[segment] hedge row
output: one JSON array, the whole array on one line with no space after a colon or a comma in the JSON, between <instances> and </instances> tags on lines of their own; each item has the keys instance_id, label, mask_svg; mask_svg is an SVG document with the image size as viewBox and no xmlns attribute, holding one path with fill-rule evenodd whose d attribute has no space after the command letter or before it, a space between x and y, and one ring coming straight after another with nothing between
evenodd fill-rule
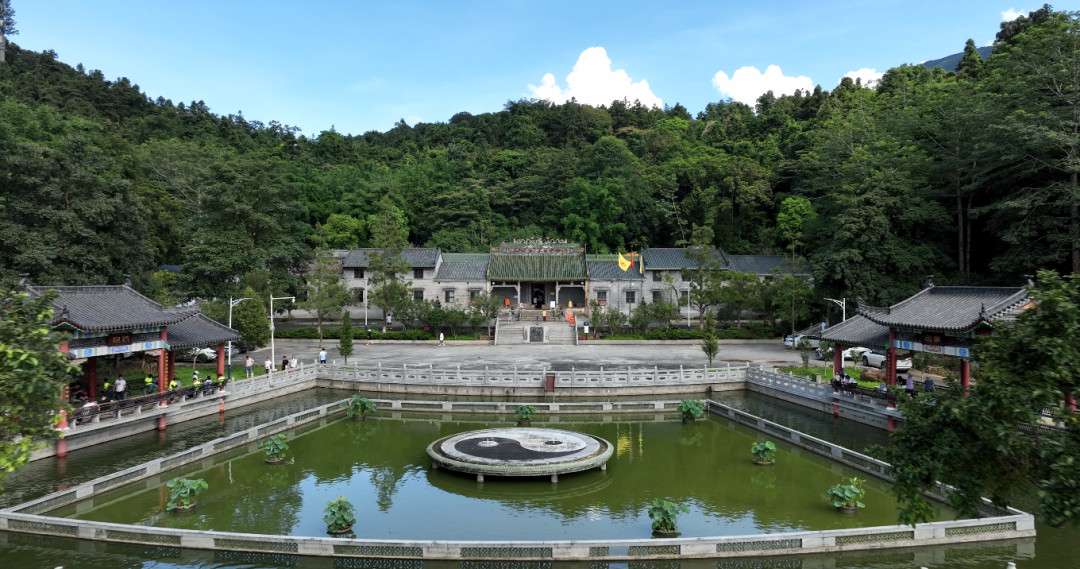
<instances>
[{"instance_id":1,"label":"hedge row","mask_svg":"<svg viewBox=\"0 0 1080 569\"><path fill-rule=\"evenodd\" d=\"M689 329L679 328L658 328L641 335L621 333L611 334L606 337L613 339L681 340L696 340L704 338L704 331L698 328ZM781 336L780 332L776 327L752 323L744 328L731 327L718 330L718 338L723 339L772 339ZM435 340L438 334L420 329L383 332L372 328L370 338L378 340ZM317 327L310 326L288 329L277 329L275 336L282 339L319 339ZM323 338L336 340L340 339L341 327L323 327ZM353 335L356 340L366 340L367 332L363 327L353 327ZM460 335L456 339L467 339L474 336Z\"/></svg>"},{"instance_id":2,"label":"hedge row","mask_svg":"<svg viewBox=\"0 0 1080 569\"><path fill-rule=\"evenodd\" d=\"M435 340L438 336L424 330L406 330L382 332L376 329L371 329L371 339L376 340ZM275 337L283 339L319 339L318 328L313 326L289 329L279 329L275 331ZM341 336L341 327L324 327L322 336L326 339L339 340ZM358 341L366 341L368 332L363 328L353 326L353 338Z\"/></svg>"}]
</instances>

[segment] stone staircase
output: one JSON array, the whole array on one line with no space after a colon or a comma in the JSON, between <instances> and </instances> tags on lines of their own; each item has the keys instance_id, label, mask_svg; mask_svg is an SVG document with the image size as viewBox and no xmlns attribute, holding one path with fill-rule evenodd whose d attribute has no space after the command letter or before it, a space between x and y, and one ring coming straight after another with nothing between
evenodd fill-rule
<instances>
[{"instance_id":1,"label":"stone staircase","mask_svg":"<svg viewBox=\"0 0 1080 569\"><path fill-rule=\"evenodd\" d=\"M541 320L500 320L496 340L498 345L519 345L529 343L525 341L525 328L546 328L547 344L554 344L572 345L576 344L575 330L567 321L561 320L545 322ZM534 342L543 342L538 339Z\"/></svg>"}]
</instances>

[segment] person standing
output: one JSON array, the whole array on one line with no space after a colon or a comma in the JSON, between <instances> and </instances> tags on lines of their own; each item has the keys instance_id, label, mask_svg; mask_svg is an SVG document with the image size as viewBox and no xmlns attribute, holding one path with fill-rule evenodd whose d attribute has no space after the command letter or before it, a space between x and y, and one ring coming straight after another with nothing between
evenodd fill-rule
<instances>
[{"instance_id":1,"label":"person standing","mask_svg":"<svg viewBox=\"0 0 1080 569\"><path fill-rule=\"evenodd\" d=\"M325 365L327 360L327 352L325 348L322 348L319 353L319 363L323 365Z\"/></svg>"},{"instance_id":2,"label":"person standing","mask_svg":"<svg viewBox=\"0 0 1080 569\"><path fill-rule=\"evenodd\" d=\"M284 371L282 372L288 371L289 365L289 361L288 356L283 355L283 358L281 364L281 371Z\"/></svg>"},{"instance_id":3,"label":"person standing","mask_svg":"<svg viewBox=\"0 0 1080 569\"><path fill-rule=\"evenodd\" d=\"M365 325L367 338L366 345L371 345L372 343L372 332L370 326L366 326Z\"/></svg>"},{"instance_id":4,"label":"person standing","mask_svg":"<svg viewBox=\"0 0 1080 569\"><path fill-rule=\"evenodd\" d=\"M439 346L445 346L444 338L444 334L445 333L441 332L439 334Z\"/></svg>"},{"instance_id":5,"label":"person standing","mask_svg":"<svg viewBox=\"0 0 1080 569\"><path fill-rule=\"evenodd\" d=\"M117 400L121 400L125 399L126 387L126 381L121 373L116 380L114 388Z\"/></svg>"},{"instance_id":6,"label":"person standing","mask_svg":"<svg viewBox=\"0 0 1080 569\"><path fill-rule=\"evenodd\" d=\"M249 355L245 359L245 378L250 378L254 377L253 368L255 362L253 358Z\"/></svg>"},{"instance_id":7,"label":"person standing","mask_svg":"<svg viewBox=\"0 0 1080 569\"><path fill-rule=\"evenodd\" d=\"M273 364L271 360L270 356L267 356L264 363L265 368L266 372L268 375L272 373L273 369Z\"/></svg>"},{"instance_id":8,"label":"person standing","mask_svg":"<svg viewBox=\"0 0 1080 569\"><path fill-rule=\"evenodd\" d=\"M290 367L290 372L294 371L297 369L298 365L298 360L296 356L292 355L289 363Z\"/></svg>"}]
</instances>

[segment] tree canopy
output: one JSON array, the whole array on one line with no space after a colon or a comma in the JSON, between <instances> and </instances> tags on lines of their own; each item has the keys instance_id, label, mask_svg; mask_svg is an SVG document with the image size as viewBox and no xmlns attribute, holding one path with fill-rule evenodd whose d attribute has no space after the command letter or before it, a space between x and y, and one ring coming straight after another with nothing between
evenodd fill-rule
<instances>
[{"instance_id":1,"label":"tree canopy","mask_svg":"<svg viewBox=\"0 0 1080 569\"><path fill-rule=\"evenodd\" d=\"M136 288L180 300L240 296L245 284L280 295L303 295L303 276L316 248L433 246L459 252L484 252L494 243L520 237L568 238L595 252L691 245L696 227L711 229L710 244L733 254L791 254L804 257L813 274L814 297L861 297L874 304L890 304L911 294L929 273L943 284L1011 284L1041 268L1080 272L1080 203L1076 198L1080 149L1074 121L1080 90L1080 16L1045 7L1002 27L986 62L968 41L956 72L908 64L891 69L871 88L846 78L835 89L762 96L754 107L723 99L695 113L679 105L663 110L621 100L601 107L530 100L508 101L502 110L480 114L458 113L445 122L394 125L388 132L303 134L287 125L213 113L203 101L152 100L127 78L108 80L100 73L10 44L7 64L0 67L0 249L0 282L12 283L24 272L35 282L60 285L115 283L132 274ZM153 275L162 264L181 269L166 291Z\"/></svg>"}]
</instances>

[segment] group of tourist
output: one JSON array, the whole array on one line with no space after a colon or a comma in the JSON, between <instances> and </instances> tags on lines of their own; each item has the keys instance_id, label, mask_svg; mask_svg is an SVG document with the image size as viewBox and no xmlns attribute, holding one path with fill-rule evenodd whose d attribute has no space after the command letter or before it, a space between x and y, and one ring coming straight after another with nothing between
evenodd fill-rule
<instances>
[{"instance_id":1,"label":"group of tourist","mask_svg":"<svg viewBox=\"0 0 1080 569\"><path fill-rule=\"evenodd\" d=\"M836 390L840 391L853 392L858 386L857 380L846 373L846 372L840 371L835 373L832 382L832 387Z\"/></svg>"},{"instance_id":2,"label":"group of tourist","mask_svg":"<svg viewBox=\"0 0 1080 569\"><path fill-rule=\"evenodd\" d=\"M106 376L102 381L97 400L93 402L86 387L80 386L75 390L72 396L73 402L85 405L125 400L132 391L139 395L157 393L159 388L157 376L151 373L146 373L141 386L131 386L121 372L114 381ZM198 369L193 371L192 387L199 388L206 386L223 385L225 381L223 374L218 374L215 380L214 377L200 378ZM167 385L168 392L183 387L174 375Z\"/></svg>"}]
</instances>

